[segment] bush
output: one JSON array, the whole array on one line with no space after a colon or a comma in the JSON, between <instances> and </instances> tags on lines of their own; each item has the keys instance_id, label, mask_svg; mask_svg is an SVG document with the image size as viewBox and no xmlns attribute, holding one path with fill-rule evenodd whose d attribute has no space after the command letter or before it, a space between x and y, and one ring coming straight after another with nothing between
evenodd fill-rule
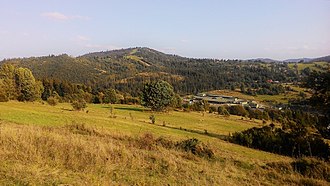
<instances>
[{"instance_id":1,"label":"bush","mask_svg":"<svg viewBox=\"0 0 330 186\"><path fill-rule=\"evenodd\" d=\"M176 143L173 141L163 137L160 137L156 139L156 144L159 145L163 146L164 148L171 149L175 147Z\"/></svg>"},{"instance_id":2,"label":"bush","mask_svg":"<svg viewBox=\"0 0 330 186\"><path fill-rule=\"evenodd\" d=\"M318 179L322 179L327 181L330 182L330 166L328 163L321 160L318 160L314 158L304 158L300 159L297 159L299 160L293 162L292 165L296 172L300 173L301 174L310 178Z\"/></svg>"},{"instance_id":3,"label":"bush","mask_svg":"<svg viewBox=\"0 0 330 186\"><path fill-rule=\"evenodd\" d=\"M218 113L219 115L230 116L230 114L227 109L223 106L219 106L218 109Z\"/></svg>"},{"instance_id":4,"label":"bush","mask_svg":"<svg viewBox=\"0 0 330 186\"><path fill-rule=\"evenodd\" d=\"M196 111L204 111L204 107L202 102L195 102L190 106L191 110Z\"/></svg>"},{"instance_id":5,"label":"bush","mask_svg":"<svg viewBox=\"0 0 330 186\"><path fill-rule=\"evenodd\" d=\"M47 99L47 103L52 106L53 106L57 105L59 101L57 101L59 100L54 97L50 97Z\"/></svg>"},{"instance_id":6,"label":"bush","mask_svg":"<svg viewBox=\"0 0 330 186\"><path fill-rule=\"evenodd\" d=\"M209 109L209 113L212 113L217 111L216 107L212 106L210 106Z\"/></svg>"},{"instance_id":7,"label":"bush","mask_svg":"<svg viewBox=\"0 0 330 186\"><path fill-rule=\"evenodd\" d=\"M79 100L77 101L73 101L71 104L74 110L75 110L79 111L85 109L83 108L87 108L87 105L85 100Z\"/></svg>"},{"instance_id":8,"label":"bush","mask_svg":"<svg viewBox=\"0 0 330 186\"><path fill-rule=\"evenodd\" d=\"M191 138L193 139L188 139L177 143L177 147L182 149L187 152L191 152L192 154L197 155L203 157L212 158L214 157L214 153L212 149L211 149L206 145L202 143L197 139L195 138Z\"/></svg>"},{"instance_id":9,"label":"bush","mask_svg":"<svg viewBox=\"0 0 330 186\"><path fill-rule=\"evenodd\" d=\"M275 162L267 163L267 167L269 167L283 174L291 174L295 172L300 174L304 176L304 177L316 179L323 180L330 182L330 165L326 162L313 158L309 158L305 157L305 158L298 159L290 163L288 162Z\"/></svg>"},{"instance_id":10,"label":"bush","mask_svg":"<svg viewBox=\"0 0 330 186\"><path fill-rule=\"evenodd\" d=\"M230 114L234 115L243 116L247 116L248 114L248 113L244 108L243 106L239 105L234 105L236 106L232 106L228 107L228 110Z\"/></svg>"},{"instance_id":11,"label":"bush","mask_svg":"<svg viewBox=\"0 0 330 186\"><path fill-rule=\"evenodd\" d=\"M4 94L1 94L0 92L0 102L5 102L9 101L8 97Z\"/></svg>"},{"instance_id":12,"label":"bush","mask_svg":"<svg viewBox=\"0 0 330 186\"><path fill-rule=\"evenodd\" d=\"M152 133L146 133L141 137L139 138L138 143L140 149L153 150L155 149L157 144L156 145L156 141Z\"/></svg>"}]
</instances>

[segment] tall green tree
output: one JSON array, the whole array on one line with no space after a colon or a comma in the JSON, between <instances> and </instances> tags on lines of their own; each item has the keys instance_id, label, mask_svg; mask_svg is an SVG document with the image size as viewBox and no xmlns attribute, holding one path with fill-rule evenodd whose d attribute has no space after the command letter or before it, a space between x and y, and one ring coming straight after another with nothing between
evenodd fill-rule
<instances>
[{"instance_id":1,"label":"tall green tree","mask_svg":"<svg viewBox=\"0 0 330 186\"><path fill-rule=\"evenodd\" d=\"M15 80L15 68L13 65L9 64L3 64L0 69L0 78L2 81L2 88L1 88L4 99L11 99L9 100L17 99L17 94Z\"/></svg>"},{"instance_id":2,"label":"tall green tree","mask_svg":"<svg viewBox=\"0 0 330 186\"><path fill-rule=\"evenodd\" d=\"M303 85L308 88L310 88L313 90L313 94L311 98L309 98L309 103L319 112L319 116L318 117L319 121L316 126L319 131L322 135L324 137L328 139L330 139L330 123L329 125L330 117L330 67L327 71L321 72L316 71L312 71L308 77L304 80Z\"/></svg>"},{"instance_id":3,"label":"tall green tree","mask_svg":"<svg viewBox=\"0 0 330 186\"><path fill-rule=\"evenodd\" d=\"M118 100L117 94L115 90L111 88L110 88L106 90L104 94L103 101L103 103L109 103L113 104L117 102Z\"/></svg>"},{"instance_id":4,"label":"tall green tree","mask_svg":"<svg viewBox=\"0 0 330 186\"><path fill-rule=\"evenodd\" d=\"M303 83L304 87L310 88L314 91L312 96L310 99L311 103L317 107L325 113L330 117L330 70L329 68L326 72L322 72L314 71L307 77Z\"/></svg>"},{"instance_id":5,"label":"tall green tree","mask_svg":"<svg viewBox=\"0 0 330 186\"><path fill-rule=\"evenodd\" d=\"M18 95L18 100L21 101L33 101L39 98L41 98L41 94L43 91L43 87L41 83L36 81L32 73L29 69L19 67L21 68L16 69L15 72L15 80L16 88Z\"/></svg>"},{"instance_id":6,"label":"tall green tree","mask_svg":"<svg viewBox=\"0 0 330 186\"><path fill-rule=\"evenodd\" d=\"M172 101L175 94L173 90L173 88L168 82L164 81L158 81L156 82L148 83L144 85L144 87L142 91L142 95L141 102L143 106L151 108L154 111L163 111L167 109L171 104Z\"/></svg>"},{"instance_id":7,"label":"tall green tree","mask_svg":"<svg viewBox=\"0 0 330 186\"><path fill-rule=\"evenodd\" d=\"M9 98L8 98L5 90L6 88L6 86L3 80L4 79L0 79L0 102L5 102L9 100Z\"/></svg>"}]
</instances>

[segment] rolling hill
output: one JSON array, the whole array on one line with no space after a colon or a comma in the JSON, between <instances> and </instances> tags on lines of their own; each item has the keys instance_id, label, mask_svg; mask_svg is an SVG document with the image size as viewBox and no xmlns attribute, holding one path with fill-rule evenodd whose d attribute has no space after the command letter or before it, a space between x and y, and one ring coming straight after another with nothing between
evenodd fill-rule
<instances>
[{"instance_id":1,"label":"rolling hill","mask_svg":"<svg viewBox=\"0 0 330 186\"><path fill-rule=\"evenodd\" d=\"M282 82L290 82L295 81L297 75L294 70L289 65L275 62L271 63L266 63L259 60L255 61L225 60L188 58L175 55L170 55L148 48L135 47L137 48L132 48L91 53L76 57L72 57L67 55L35 57L27 58L8 59L1 62L0 63L10 63L19 66L31 69L37 79L57 79L74 83L84 84L95 89L99 89L105 87L112 87L123 92L129 93L133 95L137 95L137 93L145 82L161 79L165 80L172 84L178 93L183 94L188 94L217 89L222 89L239 88L241 84L250 85L261 87L270 79Z\"/></svg>"}]
</instances>

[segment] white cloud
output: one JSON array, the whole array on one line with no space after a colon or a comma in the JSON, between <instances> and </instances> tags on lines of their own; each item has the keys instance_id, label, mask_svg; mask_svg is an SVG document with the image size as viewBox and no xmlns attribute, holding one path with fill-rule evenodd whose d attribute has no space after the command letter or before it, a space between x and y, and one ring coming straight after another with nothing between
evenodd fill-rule
<instances>
[{"instance_id":1,"label":"white cloud","mask_svg":"<svg viewBox=\"0 0 330 186\"><path fill-rule=\"evenodd\" d=\"M56 12L46 12L48 13L44 13L40 14L44 17L45 17L56 20L68 20L69 18L69 17L63 14Z\"/></svg>"},{"instance_id":2,"label":"white cloud","mask_svg":"<svg viewBox=\"0 0 330 186\"><path fill-rule=\"evenodd\" d=\"M85 16L75 15L65 15L61 13L57 12L44 12L46 13L42 13L41 16L44 17L54 20L64 21L73 20L90 20L90 18Z\"/></svg>"}]
</instances>

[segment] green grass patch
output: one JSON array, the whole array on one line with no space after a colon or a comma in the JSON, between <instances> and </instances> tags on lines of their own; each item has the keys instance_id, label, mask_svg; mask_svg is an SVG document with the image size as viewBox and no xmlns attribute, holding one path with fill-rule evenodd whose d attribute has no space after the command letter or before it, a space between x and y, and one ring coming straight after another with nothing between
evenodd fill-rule
<instances>
[{"instance_id":1,"label":"green grass patch","mask_svg":"<svg viewBox=\"0 0 330 186\"><path fill-rule=\"evenodd\" d=\"M309 68L312 70L318 71L322 71L322 69L317 66L322 66L320 67L324 68L329 66L329 63L327 62L314 62L312 63L297 63L297 68L300 73L303 69L310 67ZM288 64L289 68L294 69L295 69L295 67L296 63L290 63Z\"/></svg>"}]
</instances>

